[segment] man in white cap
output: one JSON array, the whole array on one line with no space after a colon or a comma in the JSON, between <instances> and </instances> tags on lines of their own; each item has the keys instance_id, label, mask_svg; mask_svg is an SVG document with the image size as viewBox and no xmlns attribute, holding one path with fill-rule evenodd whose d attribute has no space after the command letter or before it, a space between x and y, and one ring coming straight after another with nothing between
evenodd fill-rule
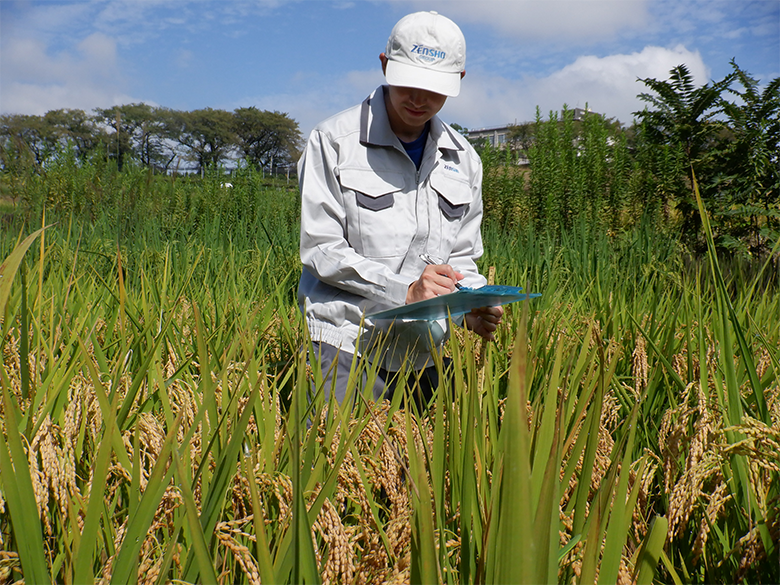
<instances>
[{"instance_id":1,"label":"man in white cap","mask_svg":"<svg viewBox=\"0 0 780 585\"><path fill-rule=\"evenodd\" d=\"M482 214L482 162L467 140L437 117L447 98L457 96L465 70L465 40L457 24L435 12L419 12L405 16L396 24L380 57L387 84L378 88L361 104L323 121L312 132L298 166L302 201L300 254L303 266L298 298L318 359L325 378L325 394L333 391L341 404L354 355L364 355L379 373L371 390L374 398L390 396L399 381L395 375L403 366L418 373L409 382L419 384L424 399L429 398L439 379L430 353L438 350L449 335L447 320L375 322L365 317L375 312L453 292L457 283L474 288L485 283L474 262L483 254L480 229ZM499 307L485 307L466 314L464 326L491 340L504 312Z\"/></svg>"}]
</instances>

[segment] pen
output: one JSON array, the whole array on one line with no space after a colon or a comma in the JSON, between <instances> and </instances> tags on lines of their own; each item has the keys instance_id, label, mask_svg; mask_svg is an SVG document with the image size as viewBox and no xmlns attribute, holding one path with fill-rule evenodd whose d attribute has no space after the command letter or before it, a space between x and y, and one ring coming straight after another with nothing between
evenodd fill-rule
<instances>
[{"instance_id":1,"label":"pen","mask_svg":"<svg viewBox=\"0 0 780 585\"><path fill-rule=\"evenodd\" d=\"M420 259L424 262L429 265L439 265L446 264L444 260L438 257L435 257L427 253L419 254ZM454 283L456 288L459 290L465 288L456 281Z\"/></svg>"}]
</instances>

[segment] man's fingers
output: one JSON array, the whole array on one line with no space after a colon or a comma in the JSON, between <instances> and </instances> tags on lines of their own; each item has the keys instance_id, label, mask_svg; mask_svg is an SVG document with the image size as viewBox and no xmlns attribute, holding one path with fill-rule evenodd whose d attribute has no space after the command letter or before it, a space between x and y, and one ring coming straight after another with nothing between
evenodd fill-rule
<instances>
[{"instance_id":1,"label":"man's fingers","mask_svg":"<svg viewBox=\"0 0 780 585\"><path fill-rule=\"evenodd\" d=\"M466 324L467 328L473 331L485 339L491 341L495 340L494 332L497 330L503 315L503 308L499 306L497 307L484 307L473 309L470 313L466 315Z\"/></svg>"},{"instance_id":2,"label":"man's fingers","mask_svg":"<svg viewBox=\"0 0 780 585\"><path fill-rule=\"evenodd\" d=\"M411 284L407 296L407 304L429 299L434 297L452 292L456 289L455 285L457 273L448 265L428 265L424 270L419 279Z\"/></svg>"},{"instance_id":3,"label":"man's fingers","mask_svg":"<svg viewBox=\"0 0 780 585\"><path fill-rule=\"evenodd\" d=\"M494 333L498 327L498 323L491 322L483 318L476 310L466 315L466 324L467 328L484 338L491 341L495 339Z\"/></svg>"},{"instance_id":4,"label":"man's fingers","mask_svg":"<svg viewBox=\"0 0 780 585\"><path fill-rule=\"evenodd\" d=\"M425 268L422 275L422 278L433 278L435 279L444 286L448 286L449 283L445 284L445 281L449 281L452 285L452 289L454 289L454 283L463 278L463 275L455 271L450 265L443 264L441 265L430 265Z\"/></svg>"},{"instance_id":5,"label":"man's fingers","mask_svg":"<svg viewBox=\"0 0 780 585\"><path fill-rule=\"evenodd\" d=\"M497 324L501 322L503 314L503 308L499 306L494 307L483 307L471 310L473 311L471 312L486 321Z\"/></svg>"},{"instance_id":6,"label":"man's fingers","mask_svg":"<svg viewBox=\"0 0 780 585\"><path fill-rule=\"evenodd\" d=\"M487 313L478 313L477 316L485 322L497 325L502 321L501 316L497 316L493 314Z\"/></svg>"},{"instance_id":7,"label":"man's fingers","mask_svg":"<svg viewBox=\"0 0 780 585\"><path fill-rule=\"evenodd\" d=\"M433 271L428 272L423 274L420 280L424 288L435 294L444 294L451 292L455 289L454 282L448 275Z\"/></svg>"},{"instance_id":8,"label":"man's fingers","mask_svg":"<svg viewBox=\"0 0 780 585\"><path fill-rule=\"evenodd\" d=\"M455 282L457 281L456 272L448 265L432 265L426 267L422 274L420 279L424 287L431 292L435 296L439 294L445 294L455 290Z\"/></svg>"}]
</instances>

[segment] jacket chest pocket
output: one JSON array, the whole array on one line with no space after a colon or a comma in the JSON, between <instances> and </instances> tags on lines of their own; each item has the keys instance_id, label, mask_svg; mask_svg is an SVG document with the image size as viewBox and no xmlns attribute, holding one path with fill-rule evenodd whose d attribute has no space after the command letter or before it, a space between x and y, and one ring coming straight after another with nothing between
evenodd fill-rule
<instances>
[{"instance_id":1,"label":"jacket chest pocket","mask_svg":"<svg viewBox=\"0 0 780 585\"><path fill-rule=\"evenodd\" d=\"M440 241L439 246L442 257L446 258L452 250L457 240L462 224L473 198L471 187L467 181L458 178L450 177L450 173L432 173L430 181L431 187L438 196L438 212L435 216L439 226Z\"/></svg>"},{"instance_id":2,"label":"jacket chest pocket","mask_svg":"<svg viewBox=\"0 0 780 585\"><path fill-rule=\"evenodd\" d=\"M386 258L404 255L414 235L415 224L412 206L410 206L404 193L404 178L401 173L354 169L340 169L339 178L343 190L347 216L348 234L348 241L358 254L368 258Z\"/></svg>"}]
</instances>

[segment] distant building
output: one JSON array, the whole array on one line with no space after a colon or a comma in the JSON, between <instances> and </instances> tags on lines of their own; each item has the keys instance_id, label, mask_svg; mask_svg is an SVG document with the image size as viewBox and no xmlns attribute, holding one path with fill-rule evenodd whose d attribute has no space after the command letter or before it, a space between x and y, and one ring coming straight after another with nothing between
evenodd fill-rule
<instances>
[{"instance_id":1,"label":"distant building","mask_svg":"<svg viewBox=\"0 0 780 585\"><path fill-rule=\"evenodd\" d=\"M520 124L509 124L501 126L469 130L466 135L469 140L472 144L477 144L485 142L494 148L505 149L507 144L511 142L510 148L514 151L518 153L517 164L524 167L530 163L519 143L511 141L511 130Z\"/></svg>"},{"instance_id":2,"label":"distant building","mask_svg":"<svg viewBox=\"0 0 780 585\"><path fill-rule=\"evenodd\" d=\"M510 140L512 129L518 126L526 124L534 124L533 120L528 122L514 123L499 126L474 129L468 130L466 137L473 143L477 143L484 140L492 147L503 149ZM593 111L580 108L573 108L573 121L581 121L586 114ZM513 148L517 149L517 145L513 145Z\"/></svg>"},{"instance_id":3,"label":"distant building","mask_svg":"<svg viewBox=\"0 0 780 585\"><path fill-rule=\"evenodd\" d=\"M510 130L517 124L509 124L501 126L468 130L467 137L471 142L475 143L485 139L489 145L493 147L502 147L507 142Z\"/></svg>"},{"instance_id":4,"label":"distant building","mask_svg":"<svg viewBox=\"0 0 780 585\"><path fill-rule=\"evenodd\" d=\"M522 140L519 140L516 133L513 140L512 133L518 126L524 126L530 124L534 124L534 120L529 122L515 122L512 124L505 124L502 126L494 126L487 128L475 128L466 132L466 136L472 144L478 144L484 141L494 148L504 149L508 143L511 149L517 152L517 164L523 166L529 164L528 158L522 144ZM594 111L581 108L574 108L572 111L574 115L574 121L579 122L586 116L584 115ZM526 139L526 149L528 144Z\"/></svg>"}]
</instances>

